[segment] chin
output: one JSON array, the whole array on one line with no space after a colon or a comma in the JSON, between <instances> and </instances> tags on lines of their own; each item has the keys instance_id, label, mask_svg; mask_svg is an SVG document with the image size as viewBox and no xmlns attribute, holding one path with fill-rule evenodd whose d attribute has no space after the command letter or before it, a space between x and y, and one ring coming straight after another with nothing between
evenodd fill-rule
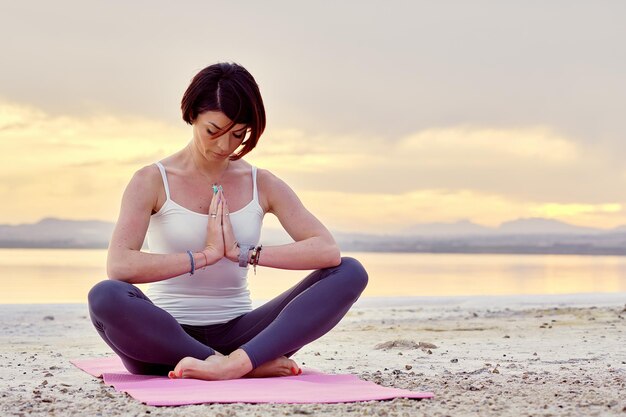
<instances>
[{"instance_id":1,"label":"chin","mask_svg":"<svg viewBox=\"0 0 626 417\"><path fill-rule=\"evenodd\" d=\"M230 155L231 154L226 154L226 155L214 152L210 152L210 154L213 158L220 159L225 159L229 157Z\"/></svg>"}]
</instances>

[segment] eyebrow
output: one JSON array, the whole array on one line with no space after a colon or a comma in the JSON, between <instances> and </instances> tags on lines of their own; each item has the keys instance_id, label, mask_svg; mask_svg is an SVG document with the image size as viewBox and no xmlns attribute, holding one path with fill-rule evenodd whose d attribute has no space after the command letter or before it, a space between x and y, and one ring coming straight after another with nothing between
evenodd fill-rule
<instances>
[{"instance_id":1,"label":"eyebrow","mask_svg":"<svg viewBox=\"0 0 626 417\"><path fill-rule=\"evenodd\" d=\"M219 130L220 131L224 129L218 126L214 123L210 121L207 123L209 123ZM235 131L238 132L239 132L243 130L247 129L247 126L245 126L242 128Z\"/></svg>"}]
</instances>

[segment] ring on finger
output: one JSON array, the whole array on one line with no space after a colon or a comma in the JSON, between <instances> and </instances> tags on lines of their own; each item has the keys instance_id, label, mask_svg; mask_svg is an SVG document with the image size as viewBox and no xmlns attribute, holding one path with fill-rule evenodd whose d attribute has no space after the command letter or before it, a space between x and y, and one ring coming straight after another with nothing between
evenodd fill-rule
<instances>
[{"instance_id":1,"label":"ring on finger","mask_svg":"<svg viewBox=\"0 0 626 417\"><path fill-rule=\"evenodd\" d=\"M211 215L210 213L210 217L215 218L217 217L217 214L216 213L212 213Z\"/></svg>"}]
</instances>

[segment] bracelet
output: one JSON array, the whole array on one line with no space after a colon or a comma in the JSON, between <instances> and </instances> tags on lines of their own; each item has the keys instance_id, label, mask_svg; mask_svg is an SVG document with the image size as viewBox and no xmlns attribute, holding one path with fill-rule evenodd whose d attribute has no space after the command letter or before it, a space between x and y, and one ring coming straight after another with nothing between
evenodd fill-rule
<instances>
[{"instance_id":1,"label":"bracelet","mask_svg":"<svg viewBox=\"0 0 626 417\"><path fill-rule=\"evenodd\" d=\"M191 275L193 275L195 271L195 262L194 257L192 251L188 250L186 252L188 255L190 259L191 267L191 269L189 273Z\"/></svg>"},{"instance_id":2,"label":"bracelet","mask_svg":"<svg viewBox=\"0 0 626 417\"><path fill-rule=\"evenodd\" d=\"M208 258L206 254L205 255L204 251L199 252L202 254L203 254L205 261L205 267L208 266L209 262L208 264Z\"/></svg>"},{"instance_id":3,"label":"bracelet","mask_svg":"<svg viewBox=\"0 0 626 417\"><path fill-rule=\"evenodd\" d=\"M252 264L255 275L256 275L256 266L258 265L260 258L260 254L262 249L262 245L259 245L252 250L252 252L250 260L250 264Z\"/></svg>"},{"instance_id":4,"label":"bracelet","mask_svg":"<svg viewBox=\"0 0 626 417\"><path fill-rule=\"evenodd\" d=\"M240 249L239 258L238 256L239 266L242 267L247 267L248 263L248 252L249 250L254 248L253 246L242 244L237 244Z\"/></svg>"}]
</instances>

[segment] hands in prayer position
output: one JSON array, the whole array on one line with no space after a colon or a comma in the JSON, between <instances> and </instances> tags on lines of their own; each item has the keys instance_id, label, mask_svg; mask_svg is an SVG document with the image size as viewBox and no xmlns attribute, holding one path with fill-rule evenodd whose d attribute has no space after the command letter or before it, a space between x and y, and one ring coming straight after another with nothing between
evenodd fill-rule
<instances>
[{"instance_id":1,"label":"hands in prayer position","mask_svg":"<svg viewBox=\"0 0 626 417\"><path fill-rule=\"evenodd\" d=\"M226 258L234 262L238 262L239 248L233 232L232 225L230 221L228 205L224 196L222 186L213 188L217 191L213 196L209 210L209 216L207 230L207 237L205 249L201 252L205 255L209 266L224 258Z\"/></svg>"}]
</instances>

